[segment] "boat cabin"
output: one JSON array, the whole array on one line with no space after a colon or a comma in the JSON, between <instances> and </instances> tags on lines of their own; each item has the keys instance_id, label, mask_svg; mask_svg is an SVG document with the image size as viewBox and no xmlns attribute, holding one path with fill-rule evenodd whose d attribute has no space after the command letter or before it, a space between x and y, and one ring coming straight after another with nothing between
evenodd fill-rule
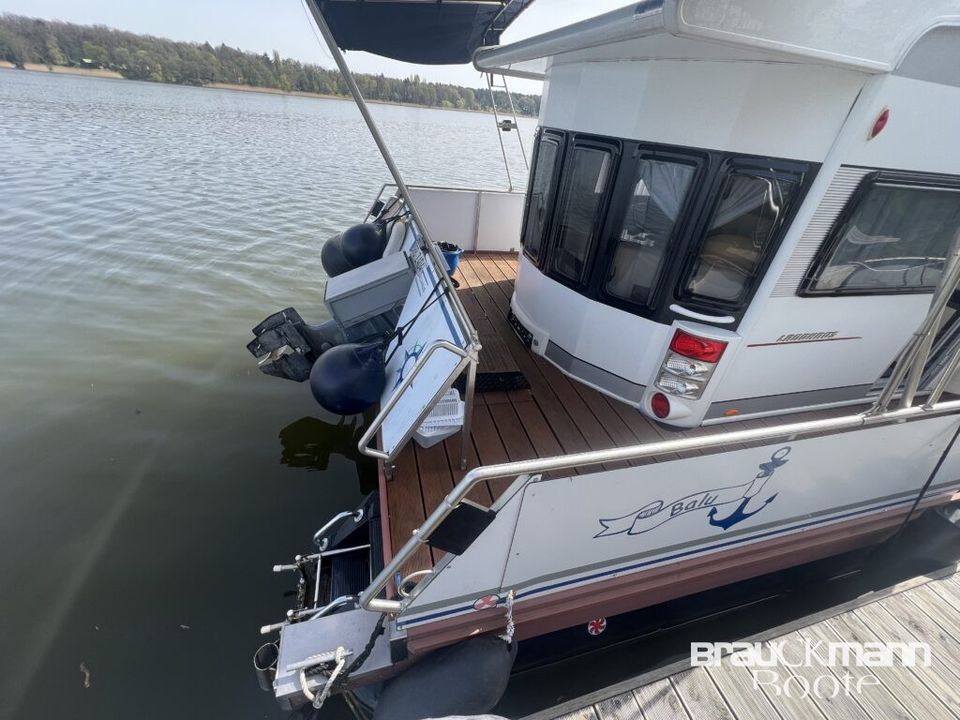
<instances>
[{"instance_id":1,"label":"boat cabin","mask_svg":"<svg viewBox=\"0 0 960 720\"><path fill-rule=\"evenodd\" d=\"M956 6L949 2L925 3L922 10L881 2L848 11L877 33L852 33L836 9L820 12L804 2L777 9L749 2L725 13L709 1L644 2L513 45L479 49L474 61L479 70L543 78L544 93L522 226L522 247L511 320L532 348L566 373L672 426L687 427L814 408L862 403L873 395L893 356L923 317L960 226L960 153L949 138L960 112L960 75L953 71L960 52L960 28L930 26ZM944 324L938 344L945 353L957 336L953 317Z\"/></svg>"}]
</instances>

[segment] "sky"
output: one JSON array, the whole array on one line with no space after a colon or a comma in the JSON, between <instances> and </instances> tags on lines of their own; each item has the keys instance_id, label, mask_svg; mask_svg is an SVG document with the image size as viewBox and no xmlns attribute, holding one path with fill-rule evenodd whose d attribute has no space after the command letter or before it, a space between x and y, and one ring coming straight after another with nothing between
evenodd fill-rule
<instances>
[{"instance_id":1,"label":"sky","mask_svg":"<svg viewBox=\"0 0 960 720\"><path fill-rule=\"evenodd\" d=\"M275 49L283 56L332 68L334 64L326 48L321 46L301 0L163 0L13 0L0 0L0 11L48 19L56 19L83 24L100 24L124 30L184 41L222 43L245 50L271 53ZM512 42L630 4L628 0L537 0L503 35L502 43ZM355 72L381 73L395 77L406 77L415 73L428 80L478 87L485 85L481 75L470 66L422 66L403 63L359 52L347 53L347 61ZM540 83L511 79L511 90L539 93Z\"/></svg>"}]
</instances>

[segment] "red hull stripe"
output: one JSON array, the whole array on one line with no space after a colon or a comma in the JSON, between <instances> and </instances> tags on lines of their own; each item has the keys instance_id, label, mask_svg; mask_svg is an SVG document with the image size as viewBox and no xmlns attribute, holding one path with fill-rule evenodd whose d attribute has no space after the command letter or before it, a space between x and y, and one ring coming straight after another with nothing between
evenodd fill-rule
<instances>
[{"instance_id":1,"label":"red hull stripe","mask_svg":"<svg viewBox=\"0 0 960 720\"><path fill-rule=\"evenodd\" d=\"M795 340L774 342L762 343L756 343L748 344L747 347L762 347L781 346L797 344L801 344L850 340L855 340L862 339L862 336L850 336L848 337L840 337L804 340Z\"/></svg>"}]
</instances>

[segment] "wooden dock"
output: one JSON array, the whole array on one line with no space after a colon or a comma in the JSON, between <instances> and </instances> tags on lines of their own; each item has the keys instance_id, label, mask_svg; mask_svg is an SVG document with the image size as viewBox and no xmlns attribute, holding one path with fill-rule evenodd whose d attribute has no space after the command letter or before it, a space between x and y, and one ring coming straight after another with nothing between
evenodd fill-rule
<instances>
[{"instance_id":1,"label":"wooden dock","mask_svg":"<svg viewBox=\"0 0 960 720\"><path fill-rule=\"evenodd\" d=\"M738 654L725 656L718 666L691 668L689 658L528 717L524 720L885 720L889 718L931 720L960 717L960 576L956 565L868 595L744 640L750 643L760 643L764 651L783 642L783 657L794 667L776 666L778 690L766 682L772 677L765 674L758 689L752 669L735 663ZM828 643L926 643L930 650L930 664L908 667L900 662L904 649L893 648L898 660L889 667L844 667L826 662ZM805 647L818 641L822 643L811 664L801 663ZM819 677L820 693L803 693L803 687L812 688ZM783 691L785 678L792 676L789 695ZM852 691L844 691L844 682Z\"/></svg>"}]
</instances>

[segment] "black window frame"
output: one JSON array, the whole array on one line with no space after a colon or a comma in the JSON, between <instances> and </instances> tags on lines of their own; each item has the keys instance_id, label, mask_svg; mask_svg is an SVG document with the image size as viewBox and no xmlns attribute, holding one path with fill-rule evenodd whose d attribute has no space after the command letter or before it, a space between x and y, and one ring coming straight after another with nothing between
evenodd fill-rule
<instances>
[{"instance_id":1,"label":"black window frame","mask_svg":"<svg viewBox=\"0 0 960 720\"><path fill-rule=\"evenodd\" d=\"M537 132L537 143L545 134L562 143L563 155L550 204L539 255L534 257L524 250L524 256L544 275L593 301L660 323L669 324L678 319L689 319L686 314L671 309L674 305L707 315L734 317L733 323L723 319L723 328L735 330L754 297L808 193L811 184L820 170L820 163L786 158L776 158L725 151L611 137L541 126ZM790 205L782 215L739 303L733 304L687 295L683 290L708 230L708 225L720 200L719 194L730 168L783 173L800 180ZM615 255L617 242L624 224L638 164L643 157L694 162L699 166L686 200L684 215L676 225L667 258L658 270L658 278L646 304L625 300L604 291L608 268ZM589 267L582 282L574 283L558 273L551 272L556 229L555 224L570 153L575 141L614 144L620 148L600 217L600 228L586 261ZM529 183L520 237L526 238L530 191Z\"/></svg>"},{"instance_id":2,"label":"black window frame","mask_svg":"<svg viewBox=\"0 0 960 720\"><path fill-rule=\"evenodd\" d=\"M771 263L779 250L785 234L793 224L797 211L806 198L809 187L819 167L811 162L725 154L710 178L709 187L701 191L704 202L696 231L692 234L685 258L674 287L674 299L686 309L712 314L719 312L739 320L750 304ZM762 177L774 176L796 182L796 189L785 210L777 220L766 246L748 281L740 298L734 302L690 293L686 288L695 270L697 259L707 238L710 222L720 205L722 189L729 176L740 174ZM678 317L685 317L680 313L670 313Z\"/></svg>"},{"instance_id":3,"label":"black window frame","mask_svg":"<svg viewBox=\"0 0 960 720\"><path fill-rule=\"evenodd\" d=\"M834 222L807 270L797 292L797 296L810 298L827 297L848 297L882 295L922 295L934 293L934 288L899 287L847 289L839 288L818 290L812 287L822 272L828 267L829 261L846 234L850 222L873 188L879 186L907 186L920 189L960 191L960 177L934 174L884 170L869 173L863 177Z\"/></svg>"},{"instance_id":4,"label":"black window frame","mask_svg":"<svg viewBox=\"0 0 960 720\"><path fill-rule=\"evenodd\" d=\"M621 140L580 133L570 133L567 138L561 170L561 175L554 192L550 215L550 225L545 246L546 252L541 254L538 268L553 280L590 297L589 289L593 280L596 254L606 241L606 231L609 220L609 211L611 199L619 183L623 144ZM563 210L562 199L570 181L569 172L572 166L572 157L576 150L582 148L609 153L611 160L609 176L603 197L597 209L597 222L595 235L584 259L585 271L579 281L574 281L553 269L557 242L557 214Z\"/></svg>"},{"instance_id":5,"label":"black window frame","mask_svg":"<svg viewBox=\"0 0 960 720\"><path fill-rule=\"evenodd\" d=\"M608 206L605 233L599 244L604 254L596 258L591 286L591 297L603 304L646 317L664 303L660 299L669 284L673 262L670 256L671 251L678 250L682 251L690 229L696 223L698 206L702 201L703 187L709 173L709 155L695 150L676 149L648 143L633 142L629 148L629 164L626 151L620 165L614 199ZM677 221L674 225L665 256L661 262L649 294L651 302L634 302L611 293L606 289L609 270L615 258L636 182L636 175L640 164L644 159L664 161L693 166L694 174Z\"/></svg>"},{"instance_id":6,"label":"black window frame","mask_svg":"<svg viewBox=\"0 0 960 720\"><path fill-rule=\"evenodd\" d=\"M527 189L524 206L520 238L520 242L523 254L527 256L533 264L539 267L544 256L544 252L551 236L555 206L563 172L567 140L566 133L552 129L538 128L536 135L529 175L530 179ZM543 142L555 143L557 147L556 159L548 200L545 206L545 221L541 236L537 254L530 253L527 243L528 215L533 192L533 179L535 178L540 157L540 147Z\"/></svg>"}]
</instances>

